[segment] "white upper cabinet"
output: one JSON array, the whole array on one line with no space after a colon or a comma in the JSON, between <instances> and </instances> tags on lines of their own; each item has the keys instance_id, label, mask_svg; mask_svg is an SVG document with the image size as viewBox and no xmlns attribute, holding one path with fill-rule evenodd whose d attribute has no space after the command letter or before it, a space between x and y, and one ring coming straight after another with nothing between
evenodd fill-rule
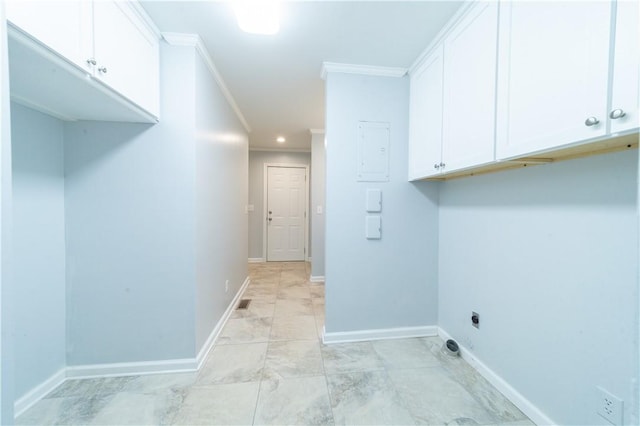
<instances>
[{"instance_id":1,"label":"white upper cabinet","mask_svg":"<svg viewBox=\"0 0 640 426\"><path fill-rule=\"evenodd\" d=\"M640 103L640 90L639 86L640 72L640 36L639 25L640 3L636 1L625 0L618 1L616 6L615 35L613 62L613 70L611 104L609 111L609 115L612 133L620 133L638 129L640 117L639 107Z\"/></svg>"},{"instance_id":2,"label":"white upper cabinet","mask_svg":"<svg viewBox=\"0 0 640 426\"><path fill-rule=\"evenodd\" d=\"M442 157L441 171L447 172L493 161L495 140L495 107L498 17L498 2L481 2L474 6L469 12L453 29L444 42L444 75Z\"/></svg>"},{"instance_id":3,"label":"white upper cabinet","mask_svg":"<svg viewBox=\"0 0 640 426\"><path fill-rule=\"evenodd\" d=\"M11 70L11 96L15 101L63 119L89 119L98 120L156 122L159 115L159 42L157 34L149 27L132 2L107 0L91 1L31 1L9 0L7 4L7 17L11 25L9 29L9 63Z\"/></svg>"},{"instance_id":4,"label":"white upper cabinet","mask_svg":"<svg viewBox=\"0 0 640 426\"><path fill-rule=\"evenodd\" d=\"M607 131L607 99L611 13L611 3L607 1L562 2L522 2L510 1L501 3L497 102L496 155L498 159L505 159L549 150L603 137Z\"/></svg>"},{"instance_id":5,"label":"white upper cabinet","mask_svg":"<svg viewBox=\"0 0 640 426\"><path fill-rule=\"evenodd\" d=\"M127 3L102 0L94 3L93 12L94 58L96 62L95 68L96 76L114 89L155 115L159 115L159 44L156 36L145 27L133 10Z\"/></svg>"},{"instance_id":6,"label":"white upper cabinet","mask_svg":"<svg viewBox=\"0 0 640 426\"><path fill-rule=\"evenodd\" d=\"M29 1L7 0L6 5L7 19L13 24L68 60L83 68L87 67L86 61L92 54L92 40L86 35L90 32L92 15L90 2L82 1Z\"/></svg>"},{"instance_id":7,"label":"white upper cabinet","mask_svg":"<svg viewBox=\"0 0 640 426\"><path fill-rule=\"evenodd\" d=\"M410 105L409 130L410 134L409 155L409 179L413 180L428 177L439 173L441 158L442 130L442 104L443 82L443 47L439 45L411 75L410 86Z\"/></svg>"}]
</instances>

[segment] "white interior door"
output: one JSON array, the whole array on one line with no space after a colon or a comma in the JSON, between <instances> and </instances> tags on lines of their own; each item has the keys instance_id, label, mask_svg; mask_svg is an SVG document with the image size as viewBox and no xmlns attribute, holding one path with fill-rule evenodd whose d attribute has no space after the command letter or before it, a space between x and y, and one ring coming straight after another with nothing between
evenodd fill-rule
<instances>
[{"instance_id":1,"label":"white interior door","mask_svg":"<svg viewBox=\"0 0 640 426\"><path fill-rule=\"evenodd\" d=\"M305 260L306 185L306 168L296 167L280 167L268 166L267 174L267 261L301 261Z\"/></svg>"}]
</instances>

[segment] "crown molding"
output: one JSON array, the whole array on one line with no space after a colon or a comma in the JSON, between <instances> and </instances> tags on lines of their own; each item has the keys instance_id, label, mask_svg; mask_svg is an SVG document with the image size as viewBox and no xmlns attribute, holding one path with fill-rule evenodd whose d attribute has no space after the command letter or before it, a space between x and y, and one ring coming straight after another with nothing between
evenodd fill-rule
<instances>
[{"instance_id":1,"label":"crown molding","mask_svg":"<svg viewBox=\"0 0 640 426\"><path fill-rule=\"evenodd\" d=\"M311 153L311 148L284 148L267 147L253 146L249 146L249 151L256 152L281 152L304 153Z\"/></svg>"},{"instance_id":2,"label":"crown molding","mask_svg":"<svg viewBox=\"0 0 640 426\"><path fill-rule=\"evenodd\" d=\"M323 62L321 72L321 77L324 81L329 73L343 73L375 76L388 77L403 77L409 71L405 68L393 67L388 67L365 65L347 64L328 62Z\"/></svg>"},{"instance_id":3,"label":"crown molding","mask_svg":"<svg viewBox=\"0 0 640 426\"><path fill-rule=\"evenodd\" d=\"M413 73L425 60L438 45L440 45L453 29L477 2L471 1L465 1L432 40L414 61L408 70L409 74Z\"/></svg>"},{"instance_id":4,"label":"crown molding","mask_svg":"<svg viewBox=\"0 0 640 426\"><path fill-rule=\"evenodd\" d=\"M315 135L319 134L321 135L325 134L325 130L323 129L309 129L309 131L311 135Z\"/></svg>"},{"instance_id":5,"label":"crown molding","mask_svg":"<svg viewBox=\"0 0 640 426\"><path fill-rule=\"evenodd\" d=\"M204 61L226 99L245 129L248 134L252 131L248 123L223 79L212 58L205 46L200 36L196 34L170 33L161 33L165 41L169 44L175 46L190 46L194 47Z\"/></svg>"},{"instance_id":6,"label":"crown molding","mask_svg":"<svg viewBox=\"0 0 640 426\"><path fill-rule=\"evenodd\" d=\"M159 40L162 34L160 30L145 10L138 1L129 2L133 10L137 15L154 34Z\"/></svg>"}]
</instances>

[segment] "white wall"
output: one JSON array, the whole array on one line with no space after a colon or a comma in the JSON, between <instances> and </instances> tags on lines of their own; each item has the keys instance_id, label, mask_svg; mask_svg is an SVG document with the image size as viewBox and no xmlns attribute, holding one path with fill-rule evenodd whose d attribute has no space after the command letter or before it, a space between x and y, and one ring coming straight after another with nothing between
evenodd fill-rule
<instances>
[{"instance_id":1,"label":"white wall","mask_svg":"<svg viewBox=\"0 0 640 426\"><path fill-rule=\"evenodd\" d=\"M437 325L437 250L438 239L437 184L429 183L407 184L408 95L408 79L329 73L326 83L326 257L325 261L326 293L326 331L330 333L361 330ZM389 122L391 130L390 151L390 182L356 182L358 121ZM367 187L382 189L382 240L369 240L365 239L365 196Z\"/></svg>"},{"instance_id":2,"label":"white wall","mask_svg":"<svg viewBox=\"0 0 640 426\"><path fill-rule=\"evenodd\" d=\"M59 120L16 104L11 104L13 160L13 282L15 286L15 321L19 325L15 340L15 392L18 398L66 366L66 301L64 201L63 132L63 123Z\"/></svg>"},{"instance_id":3,"label":"white wall","mask_svg":"<svg viewBox=\"0 0 640 426\"><path fill-rule=\"evenodd\" d=\"M0 424L7 425L13 424L14 416L13 406L15 397L13 376L14 372L14 352L13 341L14 327L12 291L15 287L11 279L11 256L12 238L11 234L12 204L11 137L7 43L7 35L4 2L0 2L0 332Z\"/></svg>"},{"instance_id":4,"label":"white wall","mask_svg":"<svg viewBox=\"0 0 640 426\"><path fill-rule=\"evenodd\" d=\"M254 151L249 151L249 204L254 205L254 211L249 213L249 258L266 258L266 254L263 247L264 240L263 231L263 224L264 217L263 213L264 171L264 163L277 164L298 164L311 166L311 154L307 152ZM310 186L314 184L311 180ZM311 256L314 254L310 251Z\"/></svg>"},{"instance_id":5,"label":"white wall","mask_svg":"<svg viewBox=\"0 0 640 426\"><path fill-rule=\"evenodd\" d=\"M451 181L442 184L440 196L439 325L558 424L606 424L596 413L596 386L601 386L624 400L626 424L638 423L630 414L634 403L632 379L638 377L637 341L638 331L638 280L637 151L629 151ZM480 329L474 329L469 321L472 309L481 315Z\"/></svg>"},{"instance_id":6,"label":"white wall","mask_svg":"<svg viewBox=\"0 0 640 426\"><path fill-rule=\"evenodd\" d=\"M311 268L311 277L323 277L325 273L325 212L325 137L324 133L313 133L311 143L312 150L311 155L311 159L312 165L311 170L311 190L310 213L312 225L311 227L312 245L311 250L313 254ZM322 209L319 214L318 208Z\"/></svg>"},{"instance_id":7,"label":"white wall","mask_svg":"<svg viewBox=\"0 0 640 426\"><path fill-rule=\"evenodd\" d=\"M226 101L201 57L195 53L195 87L196 101L195 108L196 142L196 282L196 349L199 351L247 277L247 264L248 242L246 206L247 202L248 174L248 137L242 125ZM225 280L229 280L229 290L225 292Z\"/></svg>"}]
</instances>

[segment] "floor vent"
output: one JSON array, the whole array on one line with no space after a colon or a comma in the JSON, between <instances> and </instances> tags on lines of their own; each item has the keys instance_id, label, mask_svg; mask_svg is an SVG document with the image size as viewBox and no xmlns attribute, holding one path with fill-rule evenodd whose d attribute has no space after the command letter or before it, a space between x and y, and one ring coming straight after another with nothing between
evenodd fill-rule
<instances>
[{"instance_id":1,"label":"floor vent","mask_svg":"<svg viewBox=\"0 0 640 426\"><path fill-rule=\"evenodd\" d=\"M251 301L251 299L241 299L236 309L240 310L247 309Z\"/></svg>"}]
</instances>

